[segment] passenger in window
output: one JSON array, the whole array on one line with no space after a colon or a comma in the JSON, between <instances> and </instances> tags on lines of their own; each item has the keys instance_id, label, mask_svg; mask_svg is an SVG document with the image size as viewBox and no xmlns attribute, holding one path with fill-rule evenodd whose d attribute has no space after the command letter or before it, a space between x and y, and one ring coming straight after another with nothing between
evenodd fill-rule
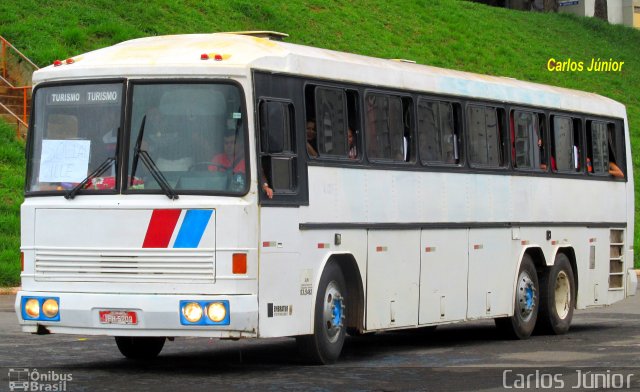
<instances>
[{"instance_id":1,"label":"passenger in window","mask_svg":"<svg viewBox=\"0 0 640 392\"><path fill-rule=\"evenodd\" d=\"M261 176L261 188L264 193L265 191L266 196L270 199L274 198L273 197L273 190L270 186L264 173L264 171L262 171Z\"/></svg>"},{"instance_id":2,"label":"passenger in window","mask_svg":"<svg viewBox=\"0 0 640 392\"><path fill-rule=\"evenodd\" d=\"M260 187L269 199L272 199L274 194L273 189L270 185L268 180L267 173L271 173L271 163L269 157L264 157L261 159L260 176Z\"/></svg>"},{"instance_id":3,"label":"passenger in window","mask_svg":"<svg viewBox=\"0 0 640 392\"><path fill-rule=\"evenodd\" d=\"M348 126L348 144L349 148L348 153L348 157L351 159L357 159L357 149L355 141L355 134L352 128Z\"/></svg>"},{"instance_id":4,"label":"passenger in window","mask_svg":"<svg viewBox=\"0 0 640 392\"><path fill-rule=\"evenodd\" d=\"M314 119L311 119L306 122L306 137L307 141L306 145L307 151L310 157L314 157L314 158L318 156L316 145L317 145L317 137L316 124Z\"/></svg>"},{"instance_id":5,"label":"passenger in window","mask_svg":"<svg viewBox=\"0 0 640 392\"><path fill-rule=\"evenodd\" d=\"M614 162L610 161L609 164L609 169L608 171L610 175L616 178L624 178L624 174L622 171Z\"/></svg>"},{"instance_id":6,"label":"passenger in window","mask_svg":"<svg viewBox=\"0 0 640 392\"><path fill-rule=\"evenodd\" d=\"M616 163L616 156L615 151L613 147L614 146L613 139L613 133L611 128L609 128L607 134L608 156L610 157L609 164L609 169L608 171L610 175L616 178L624 178L624 174L620 168Z\"/></svg>"}]
</instances>

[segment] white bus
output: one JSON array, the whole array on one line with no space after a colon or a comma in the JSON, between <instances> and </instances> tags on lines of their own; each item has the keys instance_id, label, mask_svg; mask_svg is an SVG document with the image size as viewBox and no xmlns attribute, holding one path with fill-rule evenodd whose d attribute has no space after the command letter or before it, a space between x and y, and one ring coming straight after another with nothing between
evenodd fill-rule
<instances>
[{"instance_id":1,"label":"white bus","mask_svg":"<svg viewBox=\"0 0 640 392\"><path fill-rule=\"evenodd\" d=\"M623 105L595 94L420 65L400 60L386 60L279 42L277 34L218 33L137 39L60 61L34 73L33 112L27 146L26 198L21 210L23 269L15 307L23 332L114 336L121 353L132 359L158 356L167 337L259 338L296 336L303 353L313 363L331 363L339 357L346 334L425 327L477 319L494 319L507 336L526 339L534 329L557 335L568 331L574 310L611 304L635 293L637 282L633 269L633 182L627 116Z\"/></svg>"}]
</instances>

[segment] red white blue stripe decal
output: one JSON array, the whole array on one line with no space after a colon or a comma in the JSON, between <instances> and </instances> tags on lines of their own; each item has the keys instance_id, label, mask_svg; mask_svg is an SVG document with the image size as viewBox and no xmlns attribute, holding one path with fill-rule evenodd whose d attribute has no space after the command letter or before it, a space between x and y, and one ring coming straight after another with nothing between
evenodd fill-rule
<instances>
[{"instance_id":1,"label":"red white blue stripe decal","mask_svg":"<svg viewBox=\"0 0 640 392\"><path fill-rule=\"evenodd\" d=\"M178 231L173 244L172 248L197 248L210 221L213 214L213 210L191 210L169 209L164 209L160 210L154 210L151 216L143 244L143 248L169 248L177 226ZM181 215L183 216L182 222L178 227Z\"/></svg>"}]
</instances>

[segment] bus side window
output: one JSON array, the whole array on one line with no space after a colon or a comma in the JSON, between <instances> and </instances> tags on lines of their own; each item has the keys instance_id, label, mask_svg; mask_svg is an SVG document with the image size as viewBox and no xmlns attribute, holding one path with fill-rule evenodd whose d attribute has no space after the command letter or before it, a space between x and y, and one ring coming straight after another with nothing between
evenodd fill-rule
<instances>
[{"instance_id":1,"label":"bus side window","mask_svg":"<svg viewBox=\"0 0 640 392\"><path fill-rule=\"evenodd\" d=\"M343 89L320 87L315 88L316 122L318 152L320 156L346 157L348 152L347 129L347 103L346 94Z\"/></svg>"},{"instance_id":2,"label":"bus side window","mask_svg":"<svg viewBox=\"0 0 640 392\"><path fill-rule=\"evenodd\" d=\"M504 143L506 137L504 134L505 128L503 124L504 110L494 107L474 105L469 105L467 109L467 121L469 132L469 158L472 166L491 167L497 168L505 166L506 161L505 156L506 147Z\"/></svg>"},{"instance_id":3,"label":"bus side window","mask_svg":"<svg viewBox=\"0 0 640 392\"><path fill-rule=\"evenodd\" d=\"M512 156L513 164L516 169L529 170L546 170L545 146L544 123L544 117L542 114L517 110L511 111L510 120L512 144L513 151Z\"/></svg>"},{"instance_id":4,"label":"bus side window","mask_svg":"<svg viewBox=\"0 0 640 392\"><path fill-rule=\"evenodd\" d=\"M432 101L424 99L418 99L418 118L419 150L422 162L425 164L459 164L460 160L459 151L459 129L456 128L454 106L451 102Z\"/></svg>"},{"instance_id":5,"label":"bus side window","mask_svg":"<svg viewBox=\"0 0 640 392\"><path fill-rule=\"evenodd\" d=\"M370 159L398 162L409 162L414 160L413 146L411 110L411 99L398 96L375 93L367 93L365 100L365 127L367 153Z\"/></svg>"},{"instance_id":6,"label":"bus side window","mask_svg":"<svg viewBox=\"0 0 640 392\"><path fill-rule=\"evenodd\" d=\"M581 161L582 145L580 135L580 120L564 116L553 116L551 123L552 158L551 161L553 171L558 172L581 172Z\"/></svg>"},{"instance_id":7,"label":"bus side window","mask_svg":"<svg viewBox=\"0 0 640 392\"><path fill-rule=\"evenodd\" d=\"M625 178L626 174L626 162L624 138L622 122L616 124L609 122L607 125L607 148L609 160L609 175L618 178Z\"/></svg>"},{"instance_id":8,"label":"bus side window","mask_svg":"<svg viewBox=\"0 0 640 392\"><path fill-rule=\"evenodd\" d=\"M596 175L608 175L609 169L609 155L607 123L600 121L587 121L587 131L586 135L587 139L587 169L588 173Z\"/></svg>"},{"instance_id":9,"label":"bus side window","mask_svg":"<svg viewBox=\"0 0 640 392\"><path fill-rule=\"evenodd\" d=\"M260 182L266 181L273 190L275 195L295 192L297 187L297 175L296 171L297 161L293 124L293 109L291 103L279 101L262 101L260 105L260 152L261 172L257 177Z\"/></svg>"}]
</instances>

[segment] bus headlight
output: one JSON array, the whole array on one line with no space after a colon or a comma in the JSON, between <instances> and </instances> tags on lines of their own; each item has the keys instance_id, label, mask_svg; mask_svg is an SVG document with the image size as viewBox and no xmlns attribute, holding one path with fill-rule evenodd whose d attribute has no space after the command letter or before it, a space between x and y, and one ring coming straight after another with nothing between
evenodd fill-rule
<instances>
[{"instance_id":1,"label":"bus headlight","mask_svg":"<svg viewBox=\"0 0 640 392\"><path fill-rule=\"evenodd\" d=\"M60 321L60 301L59 297L35 297L27 296L21 298L21 308L22 318L27 321L53 321L55 322Z\"/></svg>"},{"instance_id":2,"label":"bus headlight","mask_svg":"<svg viewBox=\"0 0 640 392\"><path fill-rule=\"evenodd\" d=\"M49 318L53 318L56 317L59 311L59 307L58 302L54 299L50 298L46 300L45 300L42 306L42 311L45 316Z\"/></svg>"},{"instance_id":3,"label":"bus headlight","mask_svg":"<svg viewBox=\"0 0 640 392\"><path fill-rule=\"evenodd\" d=\"M214 322L218 323L222 321L226 318L226 308L223 303L217 302L212 302L207 308L207 314L208 318Z\"/></svg>"},{"instance_id":4,"label":"bus headlight","mask_svg":"<svg viewBox=\"0 0 640 392\"><path fill-rule=\"evenodd\" d=\"M184 317L188 321L192 323L196 323L201 320L203 315L203 311L202 307L199 303L195 302L189 302L183 306L182 311Z\"/></svg>"},{"instance_id":5,"label":"bus headlight","mask_svg":"<svg viewBox=\"0 0 640 392\"><path fill-rule=\"evenodd\" d=\"M180 313L180 321L181 325L196 326L226 326L230 325L230 305L229 300L181 300L179 304Z\"/></svg>"},{"instance_id":6,"label":"bus headlight","mask_svg":"<svg viewBox=\"0 0 640 392\"><path fill-rule=\"evenodd\" d=\"M24 310L27 316L31 318L35 319L39 318L40 314L40 304L37 298L30 298L25 302L24 306Z\"/></svg>"}]
</instances>

